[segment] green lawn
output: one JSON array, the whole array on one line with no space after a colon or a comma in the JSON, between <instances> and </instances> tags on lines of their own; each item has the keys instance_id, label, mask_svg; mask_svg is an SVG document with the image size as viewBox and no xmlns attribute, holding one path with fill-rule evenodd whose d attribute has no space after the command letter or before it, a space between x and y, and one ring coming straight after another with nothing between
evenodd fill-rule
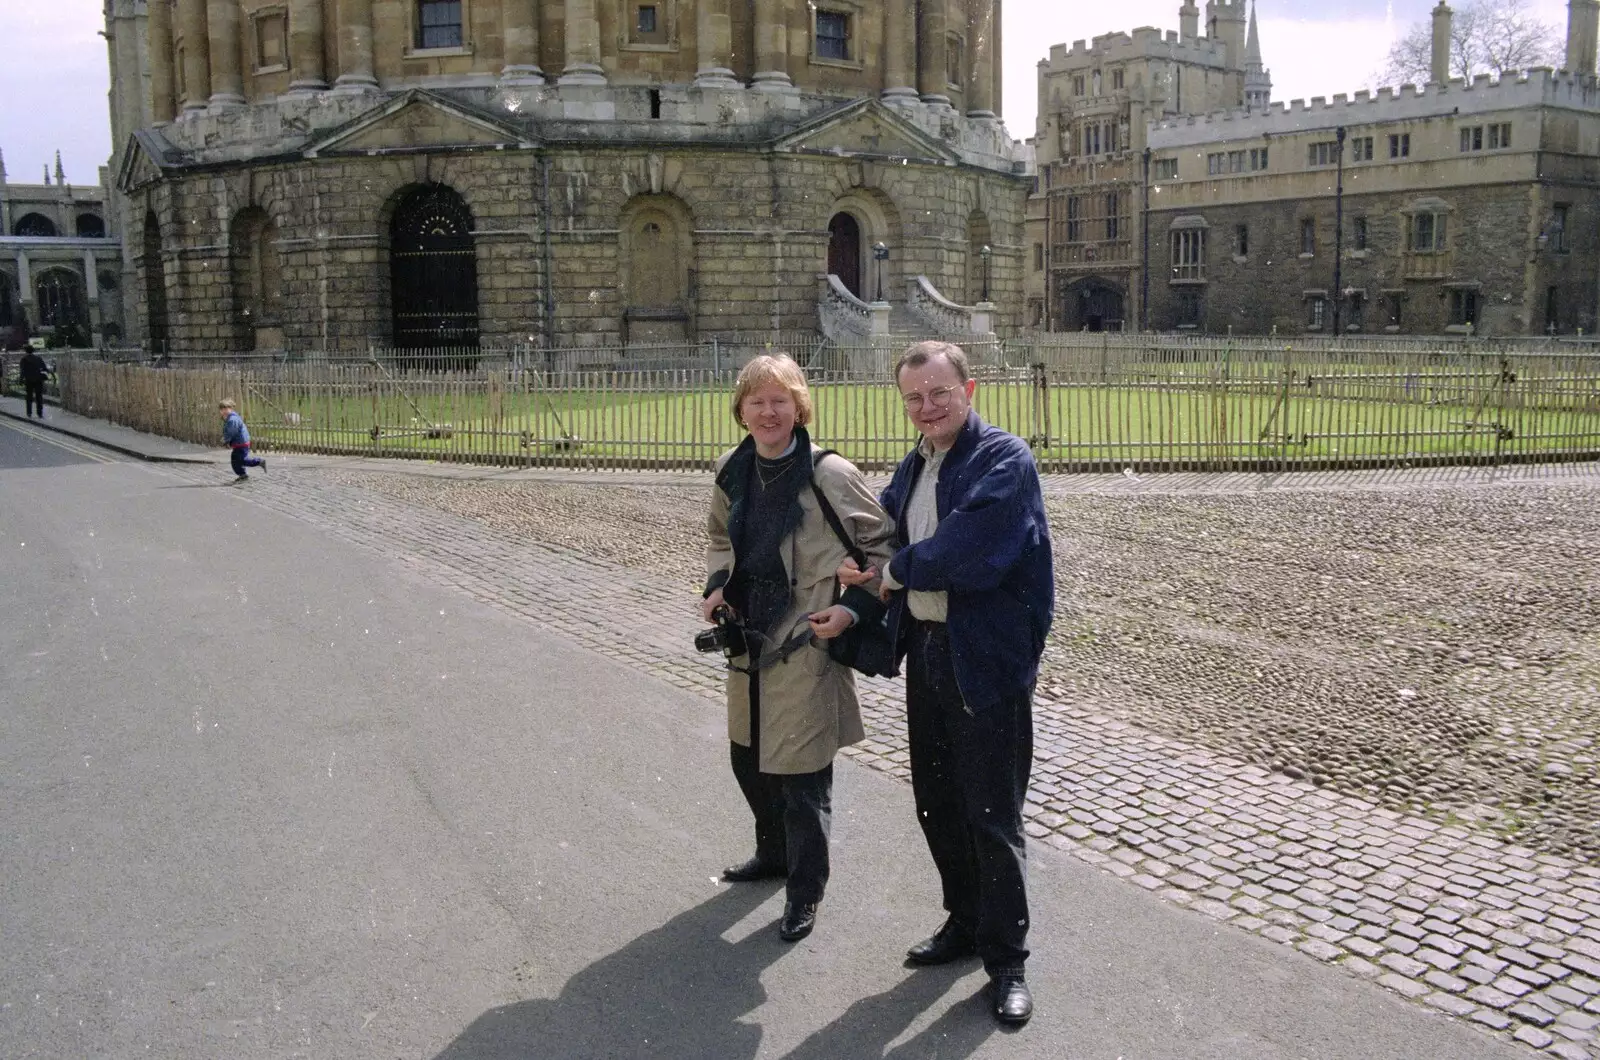
<instances>
[{"instance_id":1,"label":"green lawn","mask_svg":"<svg viewBox=\"0 0 1600 1060\"><path fill-rule=\"evenodd\" d=\"M1600 449L1600 396L1579 385L1541 387L1528 379L1509 389L1454 375L1300 380L1292 384L1220 382L1215 374L1162 365L1161 371L1121 385L1056 386L1044 393L1020 382L980 386L975 405L987 420L1032 440L1042 461L1214 462L1265 458L1310 459L1506 454ZM270 447L519 461L525 458L636 462L698 462L710 459L744 436L729 414L729 391L603 388L549 392L509 388L492 393L484 382L402 381L336 386L318 383L261 383L248 386L244 404L254 437ZM882 465L902 456L914 435L892 386L845 382L814 386L815 439L862 463Z\"/></svg>"}]
</instances>

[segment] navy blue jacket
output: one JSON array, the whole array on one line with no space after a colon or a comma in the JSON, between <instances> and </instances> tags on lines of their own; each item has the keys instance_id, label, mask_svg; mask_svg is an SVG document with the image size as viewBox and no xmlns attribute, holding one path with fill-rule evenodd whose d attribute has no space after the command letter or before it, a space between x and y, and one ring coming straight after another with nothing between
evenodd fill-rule
<instances>
[{"instance_id":1,"label":"navy blue jacket","mask_svg":"<svg viewBox=\"0 0 1600 1060\"><path fill-rule=\"evenodd\" d=\"M879 500L895 520L898 551L889 565L890 574L908 589L948 593L948 629L956 679L966 705L973 713L1032 689L1053 613L1055 595L1051 543L1036 464L1026 441L982 421L972 411L941 467L936 492L939 525L933 537L908 545L904 528L906 505L925 462L918 446L902 462ZM908 616L906 594L900 591L892 598L888 621L897 641L901 624Z\"/></svg>"}]
</instances>

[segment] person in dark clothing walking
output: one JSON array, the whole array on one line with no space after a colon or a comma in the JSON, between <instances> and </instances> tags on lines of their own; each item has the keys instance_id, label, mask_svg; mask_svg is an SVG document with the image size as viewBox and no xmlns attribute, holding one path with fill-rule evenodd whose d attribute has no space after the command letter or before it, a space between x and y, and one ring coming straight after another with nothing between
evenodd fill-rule
<instances>
[{"instance_id":1,"label":"person in dark clothing walking","mask_svg":"<svg viewBox=\"0 0 1600 1060\"><path fill-rule=\"evenodd\" d=\"M929 938L911 947L906 956L914 964L935 965L977 954L990 975L994 1017L1004 1024L1025 1024L1034 1008L1025 973L1029 919L1022 812L1032 764L1032 695L1054 604L1053 558L1038 472L1026 441L983 422L970 407L977 386L960 347L939 341L910 346L895 374L908 416L924 437L900 464L880 500L895 522L897 551L882 575L882 593L890 602L888 625L906 662L908 737L915 809L941 880L948 920ZM842 584L865 585L876 571L858 572L848 561L837 571Z\"/></svg>"},{"instance_id":2,"label":"person in dark clothing walking","mask_svg":"<svg viewBox=\"0 0 1600 1060\"><path fill-rule=\"evenodd\" d=\"M19 361L19 374L24 390L26 412L30 418L34 417L36 408L38 418L44 419L44 385L50 373L48 365L38 352L30 348Z\"/></svg>"},{"instance_id":3,"label":"person in dark clothing walking","mask_svg":"<svg viewBox=\"0 0 1600 1060\"><path fill-rule=\"evenodd\" d=\"M265 460L251 456L251 443L248 429L231 399L224 399L218 406L222 416L224 443L231 448L231 464L238 482L242 482L248 479L247 467L265 468Z\"/></svg>"}]
</instances>

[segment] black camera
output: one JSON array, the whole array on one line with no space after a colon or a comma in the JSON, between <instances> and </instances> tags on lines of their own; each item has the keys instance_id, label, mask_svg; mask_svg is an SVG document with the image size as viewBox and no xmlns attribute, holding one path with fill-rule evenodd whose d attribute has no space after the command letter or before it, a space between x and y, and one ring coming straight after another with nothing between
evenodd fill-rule
<instances>
[{"instance_id":1,"label":"black camera","mask_svg":"<svg viewBox=\"0 0 1600 1060\"><path fill-rule=\"evenodd\" d=\"M697 650L704 653L720 651L730 659L746 654L748 647L745 630L729 607L723 605L713 609L712 618L716 625L695 635L694 644Z\"/></svg>"}]
</instances>

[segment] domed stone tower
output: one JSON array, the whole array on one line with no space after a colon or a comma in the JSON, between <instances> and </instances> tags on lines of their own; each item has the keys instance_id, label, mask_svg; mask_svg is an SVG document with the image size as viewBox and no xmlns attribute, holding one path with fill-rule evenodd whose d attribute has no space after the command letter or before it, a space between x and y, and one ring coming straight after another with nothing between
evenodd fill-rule
<instances>
[{"instance_id":1,"label":"domed stone tower","mask_svg":"<svg viewBox=\"0 0 1600 1060\"><path fill-rule=\"evenodd\" d=\"M148 118L121 150L120 177L146 340L176 350L694 341L716 335L815 330L829 291L902 303L921 277L952 303L975 304L987 288L1002 330L1015 323L1022 282L1023 157L999 120L999 0L227 0L147 0L145 69L113 91L148 91Z\"/></svg>"}]
</instances>

